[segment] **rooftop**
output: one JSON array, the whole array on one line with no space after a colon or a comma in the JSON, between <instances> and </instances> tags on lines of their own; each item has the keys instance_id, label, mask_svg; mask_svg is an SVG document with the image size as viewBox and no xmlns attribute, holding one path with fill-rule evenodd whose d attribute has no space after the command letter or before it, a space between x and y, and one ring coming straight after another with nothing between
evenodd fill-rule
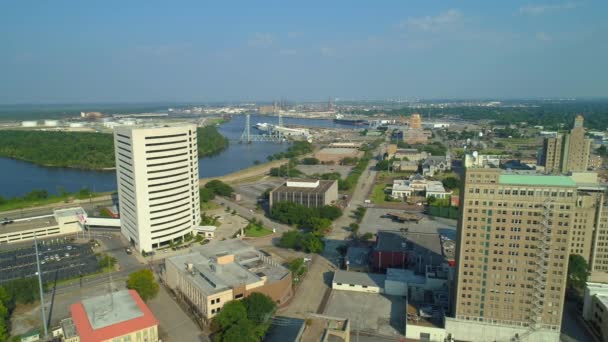
<instances>
[{"instance_id":1,"label":"rooftop","mask_svg":"<svg viewBox=\"0 0 608 342\"><path fill-rule=\"evenodd\" d=\"M567 176L540 175L538 174L500 174L499 177L499 183L502 184L525 185L536 186L551 186L574 187L576 186L576 182Z\"/></svg>"},{"instance_id":2,"label":"rooftop","mask_svg":"<svg viewBox=\"0 0 608 342\"><path fill-rule=\"evenodd\" d=\"M365 286L378 287L383 288L386 275L370 273L354 272L340 270L334 272L333 282L343 284L353 284Z\"/></svg>"},{"instance_id":3,"label":"rooftop","mask_svg":"<svg viewBox=\"0 0 608 342\"><path fill-rule=\"evenodd\" d=\"M135 290L123 290L114 293L90 298L74 304L70 308L71 316L81 341L93 342L104 341L136 331L158 325L158 321L137 293Z\"/></svg>"},{"instance_id":4,"label":"rooftop","mask_svg":"<svg viewBox=\"0 0 608 342\"><path fill-rule=\"evenodd\" d=\"M53 215L48 216L29 219L22 219L16 220L12 223L4 225L0 225L0 234L4 234L17 233L30 230L41 229L45 229L49 227L57 226L58 224Z\"/></svg>"},{"instance_id":5,"label":"rooftop","mask_svg":"<svg viewBox=\"0 0 608 342\"><path fill-rule=\"evenodd\" d=\"M366 247L349 247L347 250L346 259L350 266L366 266L369 262L370 252L370 248Z\"/></svg>"},{"instance_id":6,"label":"rooftop","mask_svg":"<svg viewBox=\"0 0 608 342\"><path fill-rule=\"evenodd\" d=\"M294 191L296 192L319 193L323 193L327 191L333 184L338 181L332 180L318 180L319 183L318 187L300 187L288 186L288 182L274 189L273 192L290 192ZM307 180L298 181L294 180L290 180L290 182L306 182ZM317 180L313 180L316 182Z\"/></svg>"},{"instance_id":7,"label":"rooftop","mask_svg":"<svg viewBox=\"0 0 608 342\"><path fill-rule=\"evenodd\" d=\"M120 291L82 300L82 304L92 327L95 330L143 316L143 313L138 306L136 302L128 291Z\"/></svg>"},{"instance_id":8,"label":"rooftop","mask_svg":"<svg viewBox=\"0 0 608 342\"><path fill-rule=\"evenodd\" d=\"M398 252L407 250L407 241L406 237L402 233L394 231L379 231L377 234L377 242L375 250L380 251L394 251Z\"/></svg>"},{"instance_id":9,"label":"rooftop","mask_svg":"<svg viewBox=\"0 0 608 342\"><path fill-rule=\"evenodd\" d=\"M415 274L413 270L403 269L387 268L386 276L386 280L389 280L409 283L416 284L425 284L426 280L425 276Z\"/></svg>"},{"instance_id":10,"label":"rooftop","mask_svg":"<svg viewBox=\"0 0 608 342\"><path fill-rule=\"evenodd\" d=\"M287 269L275 263L268 263L268 259L264 258L258 250L238 239L220 241L214 241L206 245L194 248L195 252L169 258L165 261L175 265L177 269L189 274L194 283L200 290L209 295L227 290L237 286L259 282L264 276L269 283L282 279L290 273ZM234 254L234 262L220 264L216 261L216 257Z\"/></svg>"}]
</instances>

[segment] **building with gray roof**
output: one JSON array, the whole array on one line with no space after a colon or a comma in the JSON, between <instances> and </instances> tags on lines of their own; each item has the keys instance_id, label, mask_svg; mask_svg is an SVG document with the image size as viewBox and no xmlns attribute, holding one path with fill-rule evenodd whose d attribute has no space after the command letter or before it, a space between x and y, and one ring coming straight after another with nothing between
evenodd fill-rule
<instances>
[{"instance_id":1,"label":"building with gray roof","mask_svg":"<svg viewBox=\"0 0 608 342\"><path fill-rule=\"evenodd\" d=\"M290 271L253 247L238 239L215 241L203 246L196 248L190 253L169 258L165 260L165 271L162 278L168 286L190 305L197 318L205 323L219 312L225 303L235 299L243 298L254 292L259 292L269 296L280 305L289 299L292 294L292 279Z\"/></svg>"}]
</instances>

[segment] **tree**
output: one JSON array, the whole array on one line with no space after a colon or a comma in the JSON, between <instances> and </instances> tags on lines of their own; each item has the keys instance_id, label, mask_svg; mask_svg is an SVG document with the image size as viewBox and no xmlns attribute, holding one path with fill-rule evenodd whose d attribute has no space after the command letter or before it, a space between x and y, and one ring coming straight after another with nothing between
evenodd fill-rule
<instances>
[{"instance_id":1,"label":"tree","mask_svg":"<svg viewBox=\"0 0 608 342\"><path fill-rule=\"evenodd\" d=\"M325 205L319 209L319 214L321 218L332 220L332 221L342 216L342 210L336 206L329 205Z\"/></svg>"},{"instance_id":2,"label":"tree","mask_svg":"<svg viewBox=\"0 0 608 342\"><path fill-rule=\"evenodd\" d=\"M200 201L203 202L208 202L214 199L215 198L215 194L211 189L204 187L199 190Z\"/></svg>"},{"instance_id":3,"label":"tree","mask_svg":"<svg viewBox=\"0 0 608 342\"><path fill-rule=\"evenodd\" d=\"M101 257L98 262L98 267L102 269L106 269L111 268L115 265L117 261L116 258L111 256L107 254L102 254Z\"/></svg>"},{"instance_id":4,"label":"tree","mask_svg":"<svg viewBox=\"0 0 608 342\"><path fill-rule=\"evenodd\" d=\"M234 300L227 303L223 306L219 314L216 315L213 319L213 323L216 328L222 331L228 329L232 325L240 321L247 319L247 310L243 302Z\"/></svg>"},{"instance_id":5,"label":"tree","mask_svg":"<svg viewBox=\"0 0 608 342\"><path fill-rule=\"evenodd\" d=\"M568 287L580 289L584 288L590 273L589 270L589 266L583 257L579 255L575 254L571 254L569 257L568 269L567 274L567 283Z\"/></svg>"},{"instance_id":6,"label":"tree","mask_svg":"<svg viewBox=\"0 0 608 342\"><path fill-rule=\"evenodd\" d=\"M208 189L214 193L216 195L227 197L231 195L234 191L232 187L225 183L221 181L216 179L217 180L212 180L206 183L204 187Z\"/></svg>"},{"instance_id":7,"label":"tree","mask_svg":"<svg viewBox=\"0 0 608 342\"><path fill-rule=\"evenodd\" d=\"M355 235L357 234L360 227L359 224L355 223L351 223L349 226L350 229L353 234Z\"/></svg>"},{"instance_id":8,"label":"tree","mask_svg":"<svg viewBox=\"0 0 608 342\"><path fill-rule=\"evenodd\" d=\"M300 235L302 234L297 231L293 230L294 231L288 231L283 233L279 241L279 246L284 248L299 249L300 244L299 243L301 239Z\"/></svg>"},{"instance_id":9,"label":"tree","mask_svg":"<svg viewBox=\"0 0 608 342\"><path fill-rule=\"evenodd\" d=\"M253 292L243 301L245 305L247 312L247 318L257 325L267 324L270 320L276 309L276 305L274 301L268 296L258 292Z\"/></svg>"},{"instance_id":10,"label":"tree","mask_svg":"<svg viewBox=\"0 0 608 342\"><path fill-rule=\"evenodd\" d=\"M320 238L320 237L312 233L307 233L302 236L302 240L300 244L303 250L307 252L308 253L319 253L323 251L324 245L323 241Z\"/></svg>"},{"instance_id":11,"label":"tree","mask_svg":"<svg viewBox=\"0 0 608 342\"><path fill-rule=\"evenodd\" d=\"M445 177L447 178L443 179L442 183L446 188L451 189L455 189L460 188L461 185L461 181L457 178L453 177Z\"/></svg>"},{"instance_id":12,"label":"tree","mask_svg":"<svg viewBox=\"0 0 608 342\"><path fill-rule=\"evenodd\" d=\"M371 240L373 238L373 234L371 232L367 232L361 236L361 240L368 241L366 240Z\"/></svg>"},{"instance_id":13,"label":"tree","mask_svg":"<svg viewBox=\"0 0 608 342\"><path fill-rule=\"evenodd\" d=\"M229 327L223 332L218 335L218 341L223 342L258 342L260 339L256 331L256 328L252 322L246 319L242 319Z\"/></svg>"},{"instance_id":14,"label":"tree","mask_svg":"<svg viewBox=\"0 0 608 342\"><path fill-rule=\"evenodd\" d=\"M306 165L316 165L320 163L320 162L317 158L311 157L307 157L309 158L304 158L301 160L301 164Z\"/></svg>"},{"instance_id":15,"label":"tree","mask_svg":"<svg viewBox=\"0 0 608 342\"><path fill-rule=\"evenodd\" d=\"M288 268L291 271L294 278L302 276L306 271L306 266L305 266L303 258L296 258L289 263Z\"/></svg>"},{"instance_id":16,"label":"tree","mask_svg":"<svg viewBox=\"0 0 608 342\"><path fill-rule=\"evenodd\" d=\"M380 171L384 171L389 170L390 164L391 166L391 161L387 160L380 160L382 161L378 161L376 165L376 170Z\"/></svg>"},{"instance_id":17,"label":"tree","mask_svg":"<svg viewBox=\"0 0 608 342\"><path fill-rule=\"evenodd\" d=\"M159 286L155 279L154 275L152 271L148 269L143 269L138 271L131 273L127 281L127 288L136 290L140 297L145 301L153 298L157 295L159 290Z\"/></svg>"}]
</instances>

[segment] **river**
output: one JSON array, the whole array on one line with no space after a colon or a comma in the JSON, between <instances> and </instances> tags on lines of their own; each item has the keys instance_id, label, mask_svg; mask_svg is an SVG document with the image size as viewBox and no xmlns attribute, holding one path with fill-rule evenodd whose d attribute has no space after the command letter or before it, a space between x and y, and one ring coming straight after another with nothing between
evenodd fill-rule
<instances>
[{"instance_id":1,"label":"river","mask_svg":"<svg viewBox=\"0 0 608 342\"><path fill-rule=\"evenodd\" d=\"M7 198L24 195L34 189L44 189L51 193L56 193L61 189L72 192L87 187L96 192L104 192L116 190L116 180L114 171L97 171L47 167L39 166L31 163L0 157L0 196ZM231 121L221 124L218 131L231 140L228 148L217 155L199 159L199 177L204 178L219 176L237 171L254 165L255 160L265 162L268 156L286 149L289 145L267 142L255 142L251 144L241 144L237 142L243 131L245 124L245 115L234 116ZM284 125L298 125L314 127L328 127L353 128L353 126L336 124L331 120L288 118L284 118ZM251 125L260 122L277 123L278 118L265 116L251 115ZM251 134L257 133L256 128L251 128Z\"/></svg>"}]
</instances>

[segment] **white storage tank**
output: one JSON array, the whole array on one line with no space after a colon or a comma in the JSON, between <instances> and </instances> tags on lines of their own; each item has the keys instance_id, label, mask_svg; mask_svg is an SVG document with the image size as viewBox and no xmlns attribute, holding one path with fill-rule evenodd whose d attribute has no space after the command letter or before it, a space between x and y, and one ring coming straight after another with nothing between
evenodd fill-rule
<instances>
[{"instance_id":1,"label":"white storage tank","mask_svg":"<svg viewBox=\"0 0 608 342\"><path fill-rule=\"evenodd\" d=\"M44 126L51 127L57 127L59 125L59 121L57 120L44 120Z\"/></svg>"},{"instance_id":2,"label":"white storage tank","mask_svg":"<svg viewBox=\"0 0 608 342\"><path fill-rule=\"evenodd\" d=\"M22 127L36 127L38 124L38 122L36 121L23 121L22 123Z\"/></svg>"},{"instance_id":3,"label":"white storage tank","mask_svg":"<svg viewBox=\"0 0 608 342\"><path fill-rule=\"evenodd\" d=\"M85 124L76 122L74 123L70 123L69 126L71 128L81 128L85 126L83 125Z\"/></svg>"}]
</instances>

